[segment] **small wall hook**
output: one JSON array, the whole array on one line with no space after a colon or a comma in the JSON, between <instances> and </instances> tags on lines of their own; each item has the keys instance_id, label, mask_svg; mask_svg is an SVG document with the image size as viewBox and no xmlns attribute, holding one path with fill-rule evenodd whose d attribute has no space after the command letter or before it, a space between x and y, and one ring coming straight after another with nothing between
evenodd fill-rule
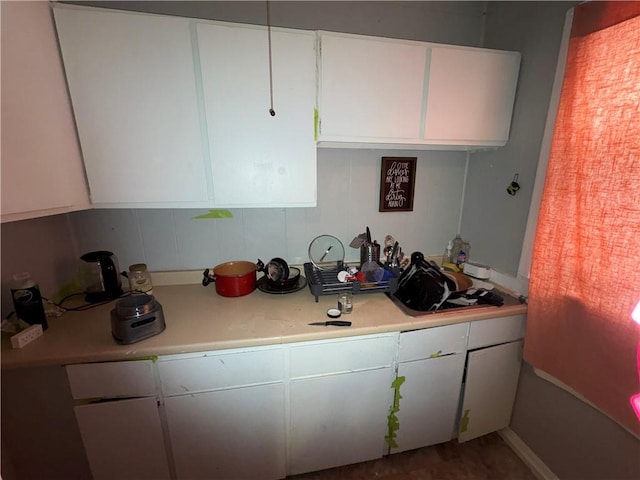
<instances>
[{"instance_id":1,"label":"small wall hook","mask_svg":"<svg viewBox=\"0 0 640 480\"><path fill-rule=\"evenodd\" d=\"M520 174L516 173L512 181L506 189L509 195L514 196L515 196L517 192L520 188L520 186L517 181Z\"/></svg>"}]
</instances>

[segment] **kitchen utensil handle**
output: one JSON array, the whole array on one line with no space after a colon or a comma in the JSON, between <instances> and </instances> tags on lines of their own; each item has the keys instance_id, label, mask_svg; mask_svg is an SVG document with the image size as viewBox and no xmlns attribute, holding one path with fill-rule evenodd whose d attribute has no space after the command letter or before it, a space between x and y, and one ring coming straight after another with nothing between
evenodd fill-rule
<instances>
[{"instance_id":1,"label":"kitchen utensil handle","mask_svg":"<svg viewBox=\"0 0 640 480\"><path fill-rule=\"evenodd\" d=\"M332 321L327 321L326 324L328 326L351 326L352 322L346 321L334 320L330 320Z\"/></svg>"},{"instance_id":2,"label":"kitchen utensil handle","mask_svg":"<svg viewBox=\"0 0 640 480\"><path fill-rule=\"evenodd\" d=\"M330 245L324 253L319 260L319 262L322 262L333 247L333 245Z\"/></svg>"}]
</instances>

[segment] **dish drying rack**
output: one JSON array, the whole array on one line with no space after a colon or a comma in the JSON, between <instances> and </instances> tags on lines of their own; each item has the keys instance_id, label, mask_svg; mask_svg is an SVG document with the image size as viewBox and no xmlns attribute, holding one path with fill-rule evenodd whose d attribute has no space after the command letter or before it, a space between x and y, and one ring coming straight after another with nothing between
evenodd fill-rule
<instances>
[{"instance_id":1,"label":"dish drying rack","mask_svg":"<svg viewBox=\"0 0 640 480\"><path fill-rule=\"evenodd\" d=\"M398 278L397 274L387 280L376 282L361 282L357 281L349 282L340 282L337 277L338 273L344 269L342 262L339 262L334 269L320 269L311 263L304 263L304 269L310 291L315 297L317 303L320 295L330 295L345 292L350 292L354 294L379 293L395 293L398 288Z\"/></svg>"}]
</instances>

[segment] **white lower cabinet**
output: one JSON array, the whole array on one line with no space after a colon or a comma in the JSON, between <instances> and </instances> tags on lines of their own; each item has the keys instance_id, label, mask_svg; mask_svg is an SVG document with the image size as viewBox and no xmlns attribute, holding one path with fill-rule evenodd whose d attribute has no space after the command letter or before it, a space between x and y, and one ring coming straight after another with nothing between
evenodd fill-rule
<instances>
[{"instance_id":1,"label":"white lower cabinet","mask_svg":"<svg viewBox=\"0 0 640 480\"><path fill-rule=\"evenodd\" d=\"M378 336L368 336L322 342L310 342L291 347L290 354L290 419L288 445L289 449L289 474L297 474L381 458L385 452L384 438L387 428L387 414L392 395L391 385L394 374L392 367L397 346L397 333Z\"/></svg>"},{"instance_id":2,"label":"white lower cabinet","mask_svg":"<svg viewBox=\"0 0 640 480\"><path fill-rule=\"evenodd\" d=\"M448 441L454 437L465 359L465 353L469 323L451 325L401 333L400 336L397 377L405 379L400 386L399 410L396 414L399 428L396 433L395 446L391 445L391 454Z\"/></svg>"},{"instance_id":3,"label":"white lower cabinet","mask_svg":"<svg viewBox=\"0 0 640 480\"><path fill-rule=\"evenodd\" d=\"M162 431L157 398L149 397L114 401L108 401L74 407L75 413L87 457L94 480L132 479L166 479L170 478Z\"/></svg>"},{"instance_id":4,"label":"white lower cabinet","mask_svg":"<svg viewBox=\"0 0 640 480\"><path fill-rule=\"evenodd\" d=\"M459 441L463 442L504 428L509 425L517 388L522 359L522 341L517 341L473 351L468 354L467 371L464 393L464 399L461 412Z\"/></svg>"},{"instance_id":5,"label":"white lower cabinet","mask_svg":"<svg viewBox=\"0 0 640 480\"><path fill-rule=\"evenodd\" d=\"M94 480L131 479L170 479L170 473L164 438L156 384L151 360L70 365L65 368L74 400L89 403L77 405L74 410L87 458Z\"/></svg>"},{"instance_id":6,"label":"white lower cabinet","mask_svg":"<svg viewBox=\"0 0 640 480\"><path fill-rule=\"evenodd\" d=\"M165 405L177 479L276 479L285 477L285 448L284 385L279 383L165 398Z\"/></svg>"},{"instance_id":7,"label":"white lower cabinet","mask_svg":"<svg viewBox=\"0 0 640 480\"><path fill-rule=\"evenodd\" d=\"M458 439L462 442L505 428L509 425L517 388L522 359L522 351L525 323L525 314L479 321L471 323L463 397L463 401L460 414L460 427Z\"/></svg>"},{"instance_id":8,"label":"white lower cabinet","mask_svg":"<svg viewBox=\"0 0 640 480\"><path fill-rule=\"evenodd\" d=\"M454 437L457 412L465 360L465 354L457 354L432 359L401 363L398 368L398 376L406 377L401 389L400 410L397 414L399 425L396 442L399 447L391 449L391 453L395 453L449 441Z\"/></svg>"},{"instance_id":9,"label":"white lower cabinet","mask_svg":"<svg viewBox=\"0 0 640 480\"><path fill-rule=\"evenodd\" d=\"M384 436L386 432L386 415L388 407L388 395L392 377L391 367L381 369L293 381L290 386L291 418L290 442L290 474L296 474L314 471L380 458L384 453Z\"/></svg>"},{"instance_id":10,"label":"white lower cabinet","mask_svg":"<svg viewBox=\"0 0 640 480\"><path fill-rule=\"evenodd\" d=\"M517 315L402 332L395 332L288 344L165 356L152 360L72 365L66 367L80 433L94 479L273 479L377 459L381 456L449 441L457 435L461 442L504 428L509 424L520 368L525 315Z\"/></svg>"},{"instance_id":11,"label":"white lower cabinet","mask_svg":"<svg viewBox=\"0 0 640 480\"><path fill-rule=\"evenodd\" d=\"M158 363L159 375L163 393L170 441L177 479L277 479L286 477L285 408L284 362L283 349L279 347L250 348L190 355L162 357Z\"/></svg>"}]
</instances>

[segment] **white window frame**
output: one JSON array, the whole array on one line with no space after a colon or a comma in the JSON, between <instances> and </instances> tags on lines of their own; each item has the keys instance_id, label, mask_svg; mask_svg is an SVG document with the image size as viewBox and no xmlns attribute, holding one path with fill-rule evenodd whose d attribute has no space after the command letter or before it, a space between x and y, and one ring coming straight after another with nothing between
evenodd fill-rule
<instances>
[{"instance_id":1,"label":"white window frame","mask_svg":"<svg viewBox=\"0 0 640 480\"><path fill-rule=\"evenodd\" d=\"M559 52L558 59L547 117L537 168L525 233L518 271L518 277L529 280L533 248L543 188L545 181L551 145L555 128L556 119L564 77L568 47L574 13L574 9L570 9L566 14L562 39Z\"/></svg>"}]
</instances>

